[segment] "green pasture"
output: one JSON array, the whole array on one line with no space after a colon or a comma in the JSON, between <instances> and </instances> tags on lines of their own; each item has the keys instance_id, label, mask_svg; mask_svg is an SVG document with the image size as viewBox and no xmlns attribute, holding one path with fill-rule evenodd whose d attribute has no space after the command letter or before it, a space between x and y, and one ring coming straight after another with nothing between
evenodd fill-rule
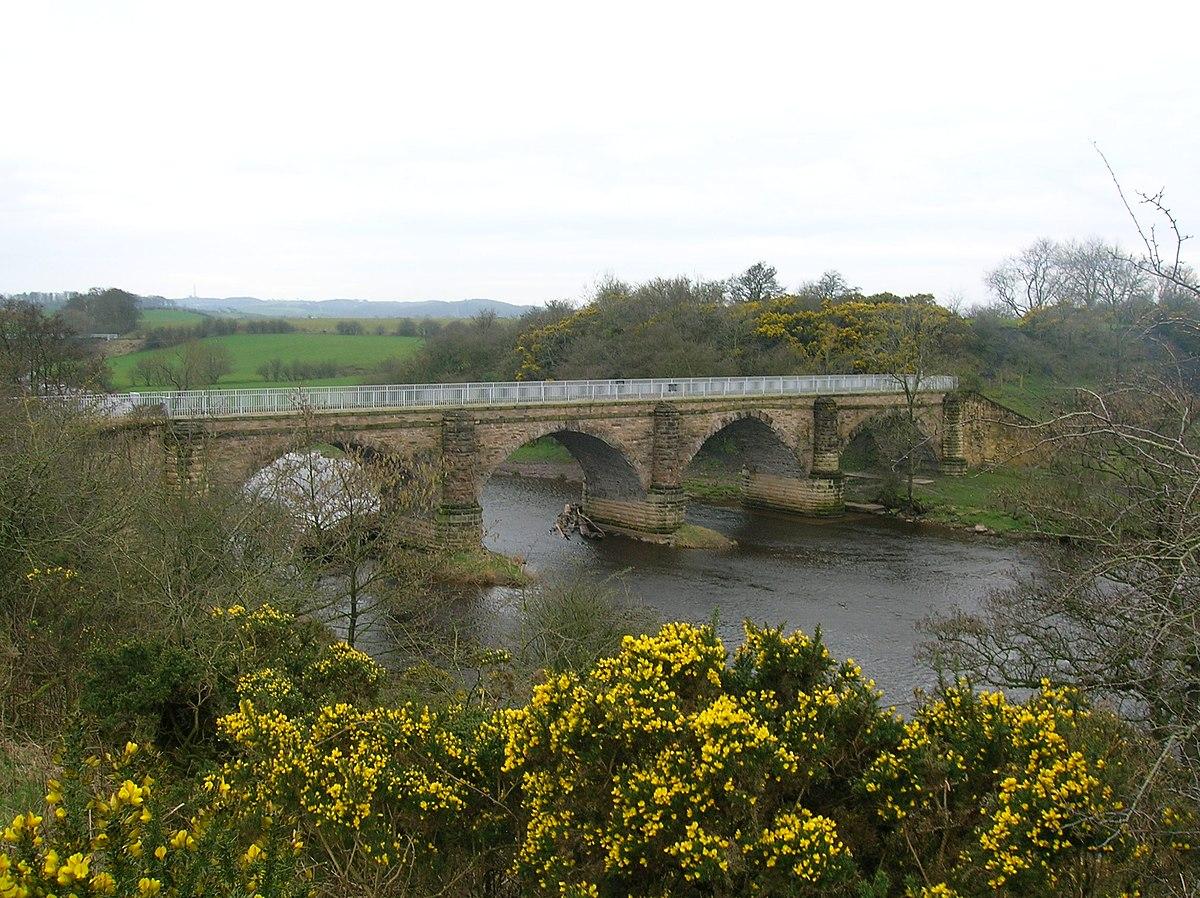
<instances>
[{"instance_id":1,"label":"green pasture","mask_svg":"<svg viewBox=\"0 0 1200 898\"><path fill-rule=\"evenodd\" d=\"M361 383L372 368L389 358L404 358L412 354L421 344L421 338L371 335L352 336L299 332L283 334L238 334L206 338L203 343L224 345L230 352L233 370L216 384L217 388L274 386L286 386L286 383L268 383L256 372L259 367L274 357L286 362L299 361L310 363L330 361L349 370L343 376L307 381L315 385L337 385ZM152 353L145 350L111 358L109 362L114 388L120 390L134 387L132 376L137 361ZM171 353L171 349L153 351Z\"/></svg>"},{"instance_id":2,"label":"green pasture","mask_svg":"<svg viewBox=\"0 0 1200 898\"><path fill-rule=\"evenodd\" d=\"M1069 386L1045 376L1027 375L992 381L979 389L985 396L1027 417L1037 420L1048 418L1059 412L1063 404L1071 400L1074 388L1092 385L1076 382Z\"/></svg>"},{"instance_id":3,"label":"green pasture","mask_svg":"<svg viewBox=\"0 0 1200 898\"><path fill-rule=\"evenodd\" d=\"M551 437L547 436L536 439L518 448L510 455L508 460L515 462L534 463L570 463L575 459L563 445Z\"/></svg>"}]
</instances>

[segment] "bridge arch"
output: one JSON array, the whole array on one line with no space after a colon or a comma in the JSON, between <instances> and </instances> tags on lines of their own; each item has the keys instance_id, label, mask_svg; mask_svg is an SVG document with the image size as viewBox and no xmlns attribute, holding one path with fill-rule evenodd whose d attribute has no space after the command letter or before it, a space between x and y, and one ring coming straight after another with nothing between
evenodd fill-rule
<instances>
[{"instance_id":1,"label":"bridge arch","mask_svg":"<svg viewBox=\"0 0 1200 898\"><path fill-rule=\"evenodd\" d=\"M375 441L354 435L335 432L316 432L302 436L297 434L278 434L222 441L216 450L222 464L224 482L231 486L243 485L251 478L289 454L304 454L332 449L356 463L371 464L386 458L389 449Z\"/></svg>"},{"instance_id":2,"label":"bridge arch","mask_svg":"<svg viewBox=\"0 0 1200 898\"><path fill-rule=\"evenodd\" d=\"M543 421L525 427L494 440L481 433L480 463L476 473L476 496L481 495L483 487L499 465L521 446L543 437L552 437L569 452L583 470L587 493L590 498L621 499L644 498L649 484L649 474L634 448L607 429L581 422Z\"/></svg>"},{"instance_id":3,"label":"bridge arch","mask_svg":"<svg viewBox=\"0 0 1200 898\"><path fill-rule=\"evenodd\" d=\"M861 447L891 426L902 429L910 425L903 410L899 405L892 407L864 410L856 414L842 416L838 423L839 451L844 454L847 449L856 446ZM918 448L927 461L936 464L942 456L941 435L941 407L921 406L915 410L915 430L921 441Z\"/></svg>"},{"instance_id":4,"label":"bridge arch","mask_svg":"<svg viewBox=\"0 0 1200 898\"><path fill-rule=\"evenodd\" d=\"M743 466L753 472L762 472L794 477L803 476L811 463L811 449L806 438L802 443L797 433L793 433L767 411L750 409L716 416L682 450L680 456L681 469L685 469L709 442L723 439L732 456L742 461Z\"/></svg>"}]
</instances>

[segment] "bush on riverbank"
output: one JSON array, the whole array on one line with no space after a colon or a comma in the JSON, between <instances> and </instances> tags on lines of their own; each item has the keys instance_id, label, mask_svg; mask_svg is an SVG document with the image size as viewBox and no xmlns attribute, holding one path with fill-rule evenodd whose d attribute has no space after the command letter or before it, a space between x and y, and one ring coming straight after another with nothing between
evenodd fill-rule
<instances>
[{"instance_id":1,"label":"bush on riverbank","mask_svg":"<svg viewBox=\"0 0 1200 898\"><path fill-rule=\"evenodd\" d=\"M744 643L730 657L710 628L668 623L655 634L624 639L618 652L584 671L551 674L520 708L492 710L474 703L377 705L373 690L341 691L349 684L379 684L385 674L363 655L338 644L314 652L309 663L284 667L281 657L237 680L238 705L219 720L220 753L199 769L134 745L85 751L80 735L68 740L60 774L49 781L44 804L16 817L4 832L0 894L10 896L71 892L127 895L256 894L473 895L943 895L1152 894L1155 878L1193 862L1182 836L1196 818L1190 809L1154 807L1154 796L1141 796L1139 824L1116 830L1139 763L1135 744L1113 719L1049 683L1022 705L959 684L923 701L907 722L880 706L879 694L852 662L836 663L818 638L747 626ZM265 607L216 609L214 620L235 641L293 632L290 616Z\"/></svg>"}]
</instances>

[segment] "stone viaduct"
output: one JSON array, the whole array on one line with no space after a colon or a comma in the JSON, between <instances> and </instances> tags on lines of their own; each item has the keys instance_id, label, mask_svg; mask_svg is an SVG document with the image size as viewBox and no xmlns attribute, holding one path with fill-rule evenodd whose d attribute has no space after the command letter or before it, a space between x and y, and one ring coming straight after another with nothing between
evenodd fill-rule
<instances>
[{"instance_id":1,"label":"stone viaduct","mask_svg":"<svg viewBox=\"0 0 1200 898\"><path fill-rule=\"evenodd\" d=\"M744 501L753 506L806 515L825 515L843 512L842 451L860 431L905 406L903 396L895 391L841 395L775 395L550 402L539 404L483 404L460 408L368 408L307 412L303 426L295 413L173 415L147 421L161 443L166 478L181 488L220 482L237 484L285 453L321 443L355 449L367 458L382 454L428 472L427 502L391 518L413 542L454 547L478 546L482 537L481 491L492 472L517 448L539 437L552 436L572 454L584 472L583 502L587 515L611 529L635 537L664 540L683 523L686 507L680 476L706 441L720 439L735 447L745 470ZM978 396L936 389L917 396L916 420L943 472L957 474L989 459L998 439Z\"/></svg>"}]
</instances>

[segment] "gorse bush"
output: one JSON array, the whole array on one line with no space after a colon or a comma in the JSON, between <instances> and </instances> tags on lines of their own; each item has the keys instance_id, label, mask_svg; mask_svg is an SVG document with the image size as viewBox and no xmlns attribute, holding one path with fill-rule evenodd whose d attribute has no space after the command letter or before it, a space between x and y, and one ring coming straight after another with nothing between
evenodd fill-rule
<instances>
[{"instance_id":1,"label":"gorse bush","mask_svg":"<svg viewBox=\"0 0 1200 898\"><path fill-rule=\"evenodd\" d=\"M254 839L214 818L210 809L192 813L178 802L179 791L150 773L158 770L158 758L131 742L120 753L101 752L76 759L46 785L45 810L18 815L2 832L5 851L0 857L0 894L7 898L56 895L114 895L119 896L260 894L266 898L303 894L307 883L297 860L300 843L293 839L278 843L275 832L264 825L266 814L259 811L257 831L268 833Z\"/></svg>"},{"instance_id":2,"label":"gorse bush","mask_svg":"<svg viewBox=\"0 0 1200 898\"><path fill-rule=\"evenodd\" d=\"M342 644L314 646L288 665L305 630L278 609L232 607L211 618L244 649L271 661L238 676L236 709L220 717L221 749L211 768L192 778L147 751L68 755L41 808L19 816L6 831L0 890L4 898L88 892L124 895L259 894L399 895L926 896L1154 894L1165 877L1193 864L1191 809L1157 807L1155 795L1131 795L1132 739L1114 720L1087 707L1075 693L1047 685L1023 704L958 684L921 703L908 721L881 706L879 693L854 663L833 660L819 638L750 626L732 659L711 628L669 623L653 634L626 638L617 652L584 671L551 674L521 707L494 711L468 704L379 706L376 688L385 675L368 657ZM1127 815L1131 798L1141 803L1142 826Z\"/></svg>"}]
</instances>

